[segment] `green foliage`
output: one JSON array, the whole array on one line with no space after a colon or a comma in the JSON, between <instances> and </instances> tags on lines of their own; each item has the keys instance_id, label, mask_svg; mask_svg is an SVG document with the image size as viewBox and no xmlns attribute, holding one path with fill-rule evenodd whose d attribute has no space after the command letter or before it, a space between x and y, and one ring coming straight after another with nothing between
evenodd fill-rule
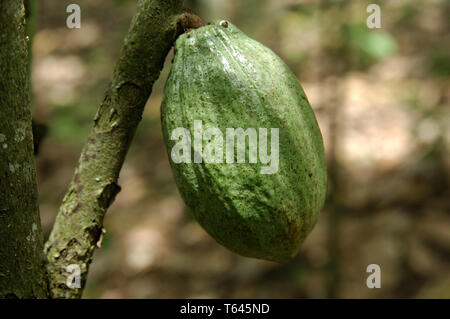
<instances>
[{"instance_id":1,"label":"green foliage","mask_svg":"<svg viewBox=\"0 0 450 319\"><path fill-rule=\"evenodd\" d=\"M385 31L374 29L370 29L363 24L346 25L345 30L352 49L352 56L356 64L365 67L377 61L394 55L398 49L397 43L394 37L389 33Z\"/></svg>"}]
</instances>

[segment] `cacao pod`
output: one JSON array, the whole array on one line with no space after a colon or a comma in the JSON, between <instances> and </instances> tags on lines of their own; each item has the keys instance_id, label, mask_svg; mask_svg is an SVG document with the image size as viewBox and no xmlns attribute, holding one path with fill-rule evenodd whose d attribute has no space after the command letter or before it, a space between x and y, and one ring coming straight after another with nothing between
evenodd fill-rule
<instances>
[{"instance_id":1,"label":"cacao pod","mask_svg":"<svg viewBox=\"0 0 450 319\"><path fill-rule=\"evenodd\" d=\"M298 253L300 246L315 224L324 203L326 192L326 167L322 137L314 113L298 80L288 67L273 51L247 36L232 24L226 21L218 21L183 34L176 40L174 61L165 88L161 109L161 116L163 133L176 183L183 199L203 228L218 242L233 251L245 256L285 263Z\"/></svg>"}]
</instances>

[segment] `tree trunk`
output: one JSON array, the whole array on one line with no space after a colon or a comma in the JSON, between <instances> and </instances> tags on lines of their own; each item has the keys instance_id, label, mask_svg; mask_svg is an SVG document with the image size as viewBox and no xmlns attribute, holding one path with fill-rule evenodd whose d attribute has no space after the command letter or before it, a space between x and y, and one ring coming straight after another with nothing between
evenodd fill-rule
<instances>
[{"instance_id":1,"label":"tree trunk","mask_svg":"<svg viewBox=\"0 0 450 319\"><path fill-rule=\"evenodd\" d=\"M104 214L121 188L117 184L118 176L136 128L141 118L144 106L151 93L153 84L158 78L166 57L178 34L191 23L198 22L198 20L191 21L188 14L181 14L182 0L139 0L137 11L125 40L106 95L95 117L92 130L84 147L72 180L56 219L54 227L45 248L48 260L47 270L49 274L50 290L53 298L80 298L94 250L102 235ZM68 269L69 264L79 268L81 277L81 288L69 289L65 282L71 273Z\"/></svg>"},{"instance_id":2,"label":"tree trunk","mask_svg":"<svg viewBox=\"0 0 450 319\"><path fill-rule=\"evenodd\" d=\"M22 0L1 0L0 6L0 155L0 298L44 298L48 297L45 273L43 247L43 238L40 221L37 199L37 192L31 123L31 112L27 57L27 45L25 33L25 13Z\"/></svg>"}]
</instances>

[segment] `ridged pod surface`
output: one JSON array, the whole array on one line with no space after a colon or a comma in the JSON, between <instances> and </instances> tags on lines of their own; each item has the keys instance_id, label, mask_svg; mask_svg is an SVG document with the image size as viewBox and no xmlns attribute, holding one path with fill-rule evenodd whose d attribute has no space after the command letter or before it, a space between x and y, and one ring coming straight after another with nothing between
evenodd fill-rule
<instances>
[{"instance_id":1,"label":"ridged pod surface","mask_svg":"<svg viewBox=\"0 0 450 319\"><path fill-rule=\"evenodd\" d=\"M185 33L176 40L174 61L165 89L161 110L163 133L176 183L184 201L192 210L194 217L216 241L233 251L242 255L285 263L297 254L301 244L312 229L324 204L326 192L326 167L322 137L314 114L296 77L275 53L263 45L247 36L230 22L217 21L206 26ZM270 173L261 173L269 164L263 164L259 156L256 163L250 161L250 137L246 138L246 155L244 163L236 163L238 141L236 138L234 163L227 162L225 152L229 141L226 137L227 128L255 129L257 135L263 128L267 129L267 154L276 149L271 146L272 128L278 128L279 135L278 168ZM223 143L223 162L212 163L199 160L206 151L213 149L210 154L218 154L220 150L211 146ZM181 163L173 158L175 147L190 141L189 152L178 153L187 157ZM214 134L204 135L202 139L194 138L210 128L216 128L223 133L223 139ZM190 132L182 136L174 134L177 128L185 128ZM264 140L258 134L258 153ZM201 131L198 125L194 128L194 121L201 122ZM200 144L204 153L199 152Z\"/></svg>"}]
</instances>

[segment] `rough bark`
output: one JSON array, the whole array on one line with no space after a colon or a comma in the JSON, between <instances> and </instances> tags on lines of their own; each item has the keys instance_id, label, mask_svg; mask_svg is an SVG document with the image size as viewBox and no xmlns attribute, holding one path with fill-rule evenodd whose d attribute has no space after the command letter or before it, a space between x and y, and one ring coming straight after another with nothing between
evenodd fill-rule
<instances>
[{"instance_id":1,"label":"rough bark","mask_svg":"<svg viewBox=\"0 0 450 319\"><path fill-rule=\"evenodd\" d=\"M159 76L166 56L178 34L189 27L190 23L194 20L181 13L182 0L139 0L137 11L125 40L108 89L105 97L95 117L93 127L81 155L71 183L61 206L53 229L45 248L48 260L47 268L49 275L50 292L53 298L80 298L94 250L102 235L104 214L121 188L116 184L120 170L136 128L141 118L144 106L151 92L153 84ZM69 274L67 267L72 264L79 265L81 273L81 289L68 289L66 282Z\"/></svg>"},{"instance_id":2,"label":"rough bark","mask_svg":"<svg viewBox=\"0 0 450 319\"><path fill-rule=\"evenodd\" d=\"M31 123L31 112L27 57L27 44L25 32L25 13L22 0L1 0L0 5L0 145L0 286L0 298L46 298L48 294L45 273L43 249L43 239L37 201L37 192Z\"/></svg>"}]
</instances>

